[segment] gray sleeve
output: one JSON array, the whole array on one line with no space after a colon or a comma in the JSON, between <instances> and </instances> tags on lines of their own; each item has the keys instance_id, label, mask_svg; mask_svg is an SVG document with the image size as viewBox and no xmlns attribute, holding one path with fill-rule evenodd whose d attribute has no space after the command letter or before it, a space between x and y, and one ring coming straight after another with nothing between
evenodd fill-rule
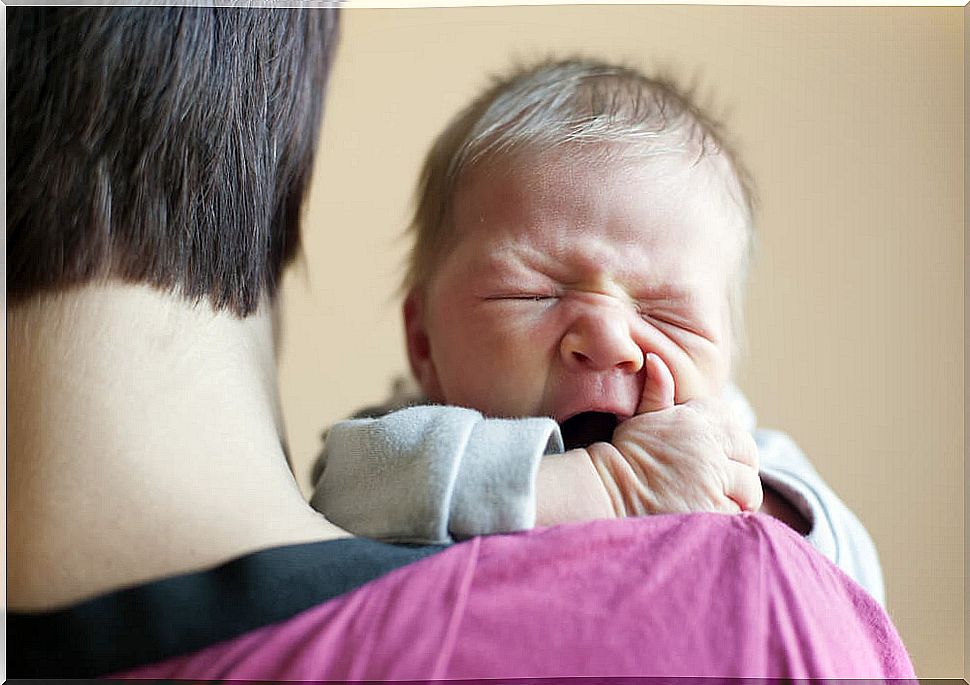
<instances>
[{"instance_id":1,"label":"gray sleeve","mask_svg":"<svg viewBox=\"0 0 970 685\"><path fill-rule=\"evenodd\" d=\"M869 592L881 605L885 605L883 577L875 546L863 525L821 478L794 442L785 434L775 431L760 429L753 433L759 449L761 480L779 493L809 521L812 530L805 539Z\"/></svg>"},{"instance_id":2,"label":"gray sleeve","mask_svg":"<svg viewBox=\"0 0 970 685\"><path fill-rule=\"evenodd\" d=\"M328 433L310 504L334 523L358 535L395 542L439 544L474 535L521 530L535 526L535 479L542 454L563 450L558 426L551 418L487 419L474 410L445 406L419 406L396 411L379 418L350 420L336 424Z\"/></svg>"}]
</instances>

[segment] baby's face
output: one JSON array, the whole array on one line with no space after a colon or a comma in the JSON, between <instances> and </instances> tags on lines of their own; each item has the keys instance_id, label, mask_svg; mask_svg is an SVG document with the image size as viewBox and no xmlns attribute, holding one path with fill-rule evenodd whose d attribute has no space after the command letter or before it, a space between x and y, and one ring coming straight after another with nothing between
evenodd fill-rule
<instances>
[{"instance_id":1,"label":"baby's face","mask_svg":"<svg viewBox=\"0 0 970 685\"><path fill-rule=\"evenodd\" d=\"M552 154L517 163L507 161L471 172L455 195L454 219L459 239L420 296L412 296L405 310L411 364L429 400L475 408L490 416L550 416L561 422L582 412L613 413L619 421L636 413L646 379L643 364L646 353L656 353L672 372L676 403L720 392L730 375L731 331L727 294L741 248L742 214L724 189L723 166L708 157L696 165L680 157L605 162Z\"/></svg>"}]
</instances>

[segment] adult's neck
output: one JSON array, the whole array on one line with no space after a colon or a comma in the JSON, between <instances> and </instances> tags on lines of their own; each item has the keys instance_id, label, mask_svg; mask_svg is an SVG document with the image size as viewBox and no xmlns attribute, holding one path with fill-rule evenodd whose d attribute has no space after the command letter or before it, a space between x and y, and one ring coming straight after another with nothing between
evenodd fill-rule
<instances>
[{"instance_id":1,"label":"adult's neck","mask_svg":"<svg viewBox=\"0 0 970 685\"><path fill-rule=\"evenodd\" d=\"M308 507L286 465L277 389L271 305L265 302L257 313L243 319L142 286L106 283L35 297L7 308L8 433L8 606L13 609L52 608L122 586L186 571L198 570L257 549L346 535Z\"/></svg>"}]
</instances>

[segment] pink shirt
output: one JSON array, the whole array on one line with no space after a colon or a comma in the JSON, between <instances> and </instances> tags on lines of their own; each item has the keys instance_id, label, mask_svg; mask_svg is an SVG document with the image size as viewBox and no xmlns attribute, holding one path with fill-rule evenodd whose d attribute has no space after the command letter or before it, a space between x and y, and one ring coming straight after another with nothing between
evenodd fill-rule
<instances>
[{"instance_id":1,"label":"pink shirt","mask_svg":"<svg viewBox=\"0 0 970 685\"><path fill-rule=\"evenodd\" d=\"M880 606L860 587L784 525L761 515L693 514L604 521L473 539L395 570L348 593L283 620L190 654L123 672L116 677L218 679L387 680L580 676L689 676L803 678L913 678L913 668L896 631Z\"/></svg>"}]
</instances>

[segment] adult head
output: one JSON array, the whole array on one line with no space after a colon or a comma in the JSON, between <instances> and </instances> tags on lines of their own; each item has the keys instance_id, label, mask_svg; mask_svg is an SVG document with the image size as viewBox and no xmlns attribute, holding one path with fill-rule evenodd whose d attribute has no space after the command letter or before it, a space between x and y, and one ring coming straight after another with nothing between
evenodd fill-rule
<instances>
[{"instance_id":1,"label":"adult head","mask_svg":"<svg viewBox=\"0 0 970 685\"><path fill-rule=\"evenodd\" d=\"M202 7L14 8L7 10L8 109L7 309L8 439L9 602L13 608L40 608L64 604L108 589L210 565L261 547L330 537L341 533L308 508L285 464L285 433L276 382L273 307L265 306L278 286L280 271L298 248L298 225L317 138L326 78L336 36L336 9L248 9Z\"/></svg>"}]
</instances>

